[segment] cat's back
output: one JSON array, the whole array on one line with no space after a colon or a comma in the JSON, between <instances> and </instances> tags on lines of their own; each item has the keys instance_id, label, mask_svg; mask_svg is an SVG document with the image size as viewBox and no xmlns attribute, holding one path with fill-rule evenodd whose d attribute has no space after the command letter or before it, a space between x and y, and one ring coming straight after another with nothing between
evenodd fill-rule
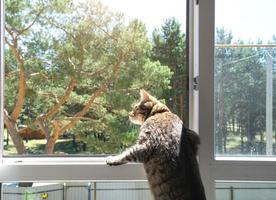
<instances>
[{"instance_id":1,"label":"cat's back","mask_svg":"<svg viewBox=\"0 0 276 200\"><path fill-rule=\"evenodd\" d=\"M154 161L152 160L153 164L168 163L165 165L173 165L176 163L167 162L173 159L175 160L178 157L182 126L182 122L179 117L171 112L161 112L163 113L158 113L148 118L145 122L141 127L141 134L146 134L149 139L149 145L153 146L154 152L152 155L152 159L156 159Z\"/></svg>"},{"instance_id":2,"label":"cat's back","mask_svg":"<svg viewBox=\"0 0 276 200\"><path fill-rule=\"evenodd\" d=\"M141 128L141 131L146 132L151 135L151 145L154 145L156 147L152 156L144 165L148 178L150 186L156 199L161 199L172 200L183 199L183 184L184 182L180 174L179 169L179 148L182 125L182 121L180 120L178 116L170 112L165 112L163 113L158 113L151 117L147 119Z\"/></svg>"},{"instance_id":3,"label":"cat's back","mask_svg":"<svg viewBox=\"0 0 276 200\"><path fill-rule=\"evenodd\" d=\"M162 135L170 136L171 135L176 135L180 136L181 134L182 126L182 122L180 118L176 115L171 112L163 112L161 113L157 113L146 120L141 127L141 131L144 132L148 132L157 136Z\"/></svg>"}]
</instances>

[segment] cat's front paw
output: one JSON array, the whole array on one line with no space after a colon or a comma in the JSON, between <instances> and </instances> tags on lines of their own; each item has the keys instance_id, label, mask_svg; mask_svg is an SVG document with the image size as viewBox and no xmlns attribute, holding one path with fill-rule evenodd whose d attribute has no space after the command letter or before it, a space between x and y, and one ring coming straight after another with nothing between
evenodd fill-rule
<instances>
[{"instance_id":1,"label":"cat's front paw","mask_svg":"<svg viewBox=\"0 0 276 200\"><path fill-rule=\"evenodd\" d=\"M120 165L126 163L121 160L123 159L120 159L116 156L108 156L106 159L106 164L112 166Z\"/></svg>"}]
</instances>

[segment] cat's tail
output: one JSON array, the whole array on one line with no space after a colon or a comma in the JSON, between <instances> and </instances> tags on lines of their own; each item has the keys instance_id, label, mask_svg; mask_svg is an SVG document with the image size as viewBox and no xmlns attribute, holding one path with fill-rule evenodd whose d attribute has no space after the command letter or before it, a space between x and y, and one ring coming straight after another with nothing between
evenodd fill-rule
<instances>
[{"instance_id":1,"label":"cat's tail","mask_svg":"<svg viewBox=\"0 0 276 200\"><path fill-rule=\"evenodd\" d=\"M198 147L200 143L200 139L198 135L193 131L189 129L188 129L183 126L182 131L180 145L180 150L179 154L182 167L183 165L183 170L185 170L186 177L187 179L187 183L190 187L191 200L206 200L205 192L203 184L201 179L197 157Z\"/></svg>"},{"instance_id":2,"label":"cat's tail","mask_svg":"<svg viewBox=\"0 0 276 200\"><path fill-rule=\"evenodd\" d=\"M186 137L188 141L188 144L190 147L194 156L196 156L198 152L198 150L200 143L200 139L198 135L198 134L193 131L189 129L187 129L184 127L183 126L182 132L182 137ZM183 135L184 132L185 135Z\"/></svg>"}]
</instances>

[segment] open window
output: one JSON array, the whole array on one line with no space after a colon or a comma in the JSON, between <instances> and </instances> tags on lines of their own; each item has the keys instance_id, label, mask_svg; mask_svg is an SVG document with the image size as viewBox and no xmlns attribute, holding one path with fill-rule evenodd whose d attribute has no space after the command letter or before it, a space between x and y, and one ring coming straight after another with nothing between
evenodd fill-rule
<instances>
[{"instance_id":1,"label":"open window","mask_svg":"<svg viewBox=\"0 0 276 200\"><path fill-rule=\"evenodd\" d=\"M208 199L261 199L268 199L271 194L275 193L273 186L276 180L275 171L276 165L275 161L274 92L273 87L274 83L275 47L275 29L270 24L273 18L270 11L276 4L272 1L248 1L208 0L199 2L196 6L198 10L198 22L199 82L199 132L202 142L200 156L200 163L204 178ZM261 191L264 196L257 195Z\"/></svg>"},{"instance_id":2,"label":"open window","mask_svg":"<svg viewBox=\"0 0 276 200\"><path fill-rule=\"evenodd\" d=\"M5 12L4 58L5 65L4 72L4 129L3 136L4 156L61 155L98 155L118 153L134 143L138 133L138 129L128 121L128 113L131 109L133 104L139 97L139 89L144 88L163 101L186 122L187 120L188 101L187 94L187 76L185 26L185 0L179 0L172 2L160 2L159 8L153 9L156 4L143 2L115 2L106 0L100 1L89 0L85 1L23 1L17 2L5 0ZM154 9L155 15L150 15Z\"/></svg>"},{"instance_id":3,"label":"open window","mask_svg":"<svg viewBox=\"0 0 276 200\"><path fill-rule=\"evenodd\" d=\"M188 81L189 73L187 61L186 6L186 0L163 1L101 0L77 0L55 1L25 0L20 1L6 0L1 2L1 55L0 109L1 151L0 180L6 183L15 182L56 182L79 181L87 183L106 180L118 181L125 180L137 181L146 180L141 164L130 164L116 168L105 166L105 155L110 154L117 154L133 144L137 137L139 129L128 121L128 114L133 104L139 97L139 89L143 88L166 103L170 109L181 117L186 125L189 121L188 114L189 108Z\"/></svg>"}]
</instances>

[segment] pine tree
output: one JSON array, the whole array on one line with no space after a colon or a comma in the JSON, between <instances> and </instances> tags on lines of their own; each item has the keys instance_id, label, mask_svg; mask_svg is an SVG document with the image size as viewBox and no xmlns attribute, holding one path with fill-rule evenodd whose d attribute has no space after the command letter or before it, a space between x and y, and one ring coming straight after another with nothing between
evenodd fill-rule
<instances>
[{"instance_id":1,"label":"pine tree","mask_svg":"<svg viewBox=\"0 0 276 200\"><path fill-rule=\"evenodd\" d=\"M170 84L171 88L164 91L165 100L170 109L178 115L184 122L184 123L188 123L187 118L187 109L188 105L187 96L187 75L186 52L186 46L185 35L181 29L181 24L174 18L170 18L165 21L160 30L156 29L153 32L153 43L152 58L155 60L159 60L162 65L167 65L171 70L174 73L171 80Z\"/></svg>"}]
</instances>

